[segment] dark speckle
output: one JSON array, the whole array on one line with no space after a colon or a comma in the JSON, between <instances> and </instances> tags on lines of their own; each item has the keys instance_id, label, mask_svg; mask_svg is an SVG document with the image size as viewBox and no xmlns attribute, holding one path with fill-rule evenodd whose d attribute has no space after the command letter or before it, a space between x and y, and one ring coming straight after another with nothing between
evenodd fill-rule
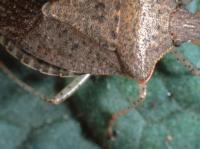
<instances>
[{"instance_id":1,"label":"dark speckle","mask_svg":"<svg viewBox=\"0 0 200 149\"><path fill-rule=\"evenodd\" d=\"M74 43L76 44L73 44L71 49L74 50L78 49L79 48L79 44L78 43Z\"/></svg>"},{"instance_id":2,"label":"dark speckle","mask_svg":"<svg viewBox=\"0 0 200 149\"><path fill-rule=\"evenodd\" d=\"M105 8L105 4L101 2L100 2L95 5L95 9L100 10L106 9Z\"/></svg>"},{"instance_id":3,"label":"dark speckle","mask_svg":"<svg viewBox=\"0 0 200 149\"><path fill-rule=\"evenodd\" d=\"M98 19L99 23L103 23L105 20L105 16L102 15L98 17Z\"/></svg>"},{"instance_id":4,"label":"dark speckle","mask_svg":"<svg viewBox=\"0 0 200 149\"><path fill-rule=\"evenodd\" d=\"M114 20L117 24L119 21L119 16L115 16L114 19Z\"/></svg>"},{"instance_id":5,"label":"dark speckle","mask_svg":"<svg viewBox=\"0 0 200 149\"><path fill-rule=\"evenodd\" d=\"M118 3L117 1L115 7L116 11L119 11L121 7L121 2L118 1Z\"/></svg>"},{"instance_id":6,"label":"dark speckle","mask_svg":"<svg viewBox=\"0 0 200 149\"><path fill-rule=\"evenodd\" d=\"M111 31L111 35L113 39L116 39L117 37L117 35L115 31Z\"/></svg>"}]
</instances>

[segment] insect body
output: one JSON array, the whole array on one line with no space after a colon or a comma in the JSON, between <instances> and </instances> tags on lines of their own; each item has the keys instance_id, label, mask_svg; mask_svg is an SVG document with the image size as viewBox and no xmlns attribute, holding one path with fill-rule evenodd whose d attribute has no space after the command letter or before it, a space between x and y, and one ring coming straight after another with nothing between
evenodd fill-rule
<instances>
[{"instance_id":1,"label":"insect body","mask_svg":"<svg viewBox=\"0 0 200 149\"><path fill-rule=\"evenodd\" d=\"M129 76L137 80L147 80L151 74L154 67L157 62L168 50L173 44L180 40L180 42L191 40L191 35L197 34L196 39L199 39L199 24L191 24L192 21L188 20L191 16L184 10L177 8L177 3L173 0L163 0L159 1L149 0L130 0L124 1L118 0L110 1L112 0L97 1L99 0L92 1L88 0L80 1L82 0L77 0L69 2L64 0L60 0L53 3L46 4L43 8L43 12L46 17L53 17L65 24L69 24L79 32L90 38L92 38L95 43L99 45L100 49L104 49L108 51L113 51L113 54L117 55L120 67L121 73ZM196 32L190 30L197 27ZM189 33L186 37L186 32ZM178 28L180 32L177 32ZM189 22L184 22L186 20Z\"/></svg>"},{"instance_id":2,"label":"insect body","mask_svg":"<svg viewBox=\"0 0 200 149\"><path fill-rule=\"evenodd\" d=\"M138 81L140 86L140 98L133 105L134 107L144 99L146 95L146 85L152 74L155 66L162 56L171 50L173 46L178 45L183 42L190 41L200 41L200 18L179 7L175 0L128 0L124 1L120 0L58 0L49 2L44 5L38 5L30 0L23 5L24 9L21 9L20 2L9 0L3 0L0 4L1 7L0 12L0 30L1 38L0 43L6 48L9 53L19 59L25 64L32 68L44 73L52 75L64 76L78 74L109 75L124 75L129 77ZM111 135L113 122L121 115L127 112L129 108L114 114L109 124L109 130ZM63 98L69 96L57 96L56 103L63 100ZM182 62L184 58L175 52L175 56ZM195 71L188 63L184 63L186 66ZM8 24L14 20L17 20L17 24ZM68 89L64 89L62 94L68 93ZM89 77L87 75L84 80Z\"/></svg>"}]
</instances>

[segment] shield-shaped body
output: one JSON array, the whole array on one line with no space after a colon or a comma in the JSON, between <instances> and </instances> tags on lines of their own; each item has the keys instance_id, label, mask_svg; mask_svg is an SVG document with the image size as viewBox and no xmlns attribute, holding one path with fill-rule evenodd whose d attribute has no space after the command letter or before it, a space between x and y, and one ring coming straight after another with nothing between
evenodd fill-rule
<instances>
[{"instance_id":1,"label":"shield-shaped body","mask_svg":"<svg viewBox=\"0 0 200 149\"><path fill-rule=\"evenodd\" d=\"M179 14L175 0L128 0L124 1L120 0L58 0L41 5L37 4L31 0L23 1L3 0L0 4L0 43L14 56L19 59L25 64L46 74L59 75L65 73L65 75L70 74L83 74L87 73L97 75L125 75L140 81L147 81L150 77L158 60L169 51L170 47L173 46L174 39L179 40L184 37L184 42L190 39L190 33L185 31L195 32L193 26L187 24L189 18L192 18L190 14L184 15L189 13L181 10ZM200 36L198 32L192 38L196 39ZM181 26L180 23L184 18L186 23ZM197 19L195 23L199 25L199 19ZM184 36L186 32L188 36Z\"/></svg>"},{"instance_id":2,"label":"shield-shaped body","mask_svg":"<svg viewBox=\"0 0 200 149\"><path fill-rule=\"evenodd\" d=\"M138 80L146 80L151 74L156 63L169 49L172 45L172 39L169 30L170 14L176 9L176 4L174 0L163 0L159 1L151 0L128 0L124 1L120 0L75 0L71 1L62 0L46 5L43 9L43 13L48 17L53 17L64 23L70 24L74 28L85 35L87 37L93 39L93 41L99 45L100 49L104 49L115 52L118 57L122 73L130 76Z\"/></svg>"}]
</instances>

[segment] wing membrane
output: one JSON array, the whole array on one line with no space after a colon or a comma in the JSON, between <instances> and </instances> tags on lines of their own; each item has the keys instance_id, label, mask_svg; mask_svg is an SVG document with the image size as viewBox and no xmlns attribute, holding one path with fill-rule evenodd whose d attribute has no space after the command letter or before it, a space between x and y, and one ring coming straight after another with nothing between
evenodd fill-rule
<instances>
[{"instance_id":1,"label":"wing membrane","mask_svg":"<svg viewBox=\"0 0 200 149\"><path fill-rule=\"evenodd\" d=\"M49 64L65 70L71 73L86 73L107 75L112 74L118 74L121 72L119 63L115 52L109 51L99 46L99 44L92 39L88 38L83 34L75 29L71 25L54 19L54 18L42 16L41 11L41 5L39 5L30 0L25 1L19 0L4 0L0 2L0 35L4 36L12 42L16 47L24 52ZM3 44L9 43L8 41ZM2 45L5 47L7 45Z\"/></svg>"}]
</instances>

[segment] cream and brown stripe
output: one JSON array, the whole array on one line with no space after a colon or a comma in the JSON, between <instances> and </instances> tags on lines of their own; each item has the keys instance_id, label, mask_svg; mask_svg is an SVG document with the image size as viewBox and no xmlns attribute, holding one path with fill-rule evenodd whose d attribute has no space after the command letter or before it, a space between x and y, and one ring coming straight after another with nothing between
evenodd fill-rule
<instances>
[{"instance_id":1,"label":"cream and brown stripe","mask_svg":"<svg viewBox=\"0 0 200 149\"><path fill-rule=\"evenodd\" d=\"M14 56L16 59L20 60L21 63L27 66L44 74L55 76L66 77L70 77L75 76L74 74L70 73L67 71L63 69L61 69L57 67L44 62L28 54L19 48L11 41L6 39L4 36L0 35L0 43L10 55Z\"/></svg>"}]
</instances>

